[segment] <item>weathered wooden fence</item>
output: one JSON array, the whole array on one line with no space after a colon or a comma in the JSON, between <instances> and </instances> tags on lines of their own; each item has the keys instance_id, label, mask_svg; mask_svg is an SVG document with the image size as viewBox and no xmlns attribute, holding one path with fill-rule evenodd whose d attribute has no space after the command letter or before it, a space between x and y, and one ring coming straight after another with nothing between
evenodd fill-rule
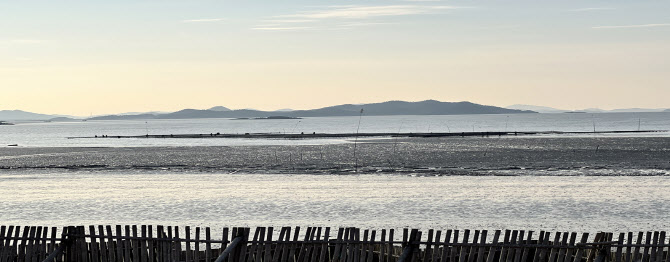
<instances>
[{"instance_id":1,"label":"weathered wooden fence","mask_svg":"<svg viewBox=\"0 0 670 262\"><path fill-rule=\"evenodd\" d=\"M362 230L358 228L347 228L309 227L303 231L298 227L284 227L275 229L271 227L247 228L225 228L215 233L208 228L149 226L84 226L62 228L26 226L0 226L0 262L80 261L111 262L152 262L156 261L217 262L266 262L273 261L296 262L319 261L356 262L409 262L587 262L670 262L669 245L665 232L620 233L615 237L613 233L600 232L590 238L588 233L579 234L575 233L514 230L497 231L477 230L403 230L399 233L392 230Z\"/></svg>"}]
</instances>

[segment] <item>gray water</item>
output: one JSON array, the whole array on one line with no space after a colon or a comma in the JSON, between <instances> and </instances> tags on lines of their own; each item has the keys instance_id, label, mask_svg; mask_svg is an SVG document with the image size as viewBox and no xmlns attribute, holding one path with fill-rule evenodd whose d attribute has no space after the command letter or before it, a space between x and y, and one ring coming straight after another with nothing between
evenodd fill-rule
<instances>
[{"instance_id":1,"label":"gray water","mask_svg":"<svg viewBox=\"0 0 670 262\"><path fill-rule=\"evenodd\" d=\"M454 176L430 177L392 174L378 175L345 175L227 174L118 171L62 171L52 169L27 172L0 171L0 224L56 226L98 224L149 224L205 226L353 226L367 228L514 229L587 232L606 231L620 232L633 231L667 230L670 223L670 177L661 175L631 176L638 173L627 170L618 176ZM271 132L286 133L312 132L323 133L348 133L356 131L358 117L330 117L295 120L245 121L217 119L130 121L96 121L61 123L19 123L13 126L0 126L0 147L12 157L8 144L17 144L21 147L140 147L171 146L284 145L349 143L338 139L310 140L199 139L66 139L73 136L162 134ZM511 115L423 116L363 116L360 132L453 132L480 131L590 131L619 130L670 130L670 113L609 113L605 114L533 114ZM614 136L654 136L668 137L668 132L645 134L618 134ZM33 148L38 151L17 157L29 161L46 149ZM654 143L653 152L665 149ZM510 169L510 175L515 175L523 171ZM613 136L609 135L585 134L580 136Z\"/></svg>"},{"instance_id":2,"label":"gray water","mask_svg":"<svg viewBox=\"0 0 670 262\"><path fill-rule=\"evenodd\" d=\"M118 135L127 136L153 134L196 134L225 133L235 134L268 132L273 133L354 133L357 129L359 117L316 117L293 120L251 120L205 119L165 120L58 122L19 123L13 126L0 126L0 147L12 144L27 147L56 147L103 146L107 147L148 146L217 146L240 145L282 145L343 143L347 140L337 139L303 140L213 139L68 139L68 137L92 137L96 135ZM470 115L410 116L363 116L359 132L460 132L483 131L547 131L592 132L594 128L599 131L670 130L670 113L612 113L590 114L560 114ZM670 136L669 132L645 134L632 134L636 136Z\"/></svg>"},{"instance_id":3,"label":"gray water","mask_svg":"<svg viewBox=\"0 0 670 262\"><path fill-rule=\"evenodd\" d=\"M667 230L670 222L670 177L480 177L462 176L440 177L420 177L393 175L262 175L240 174L132 174L75 172L26 175L0 175L0 220L2 224L33 225L146 224L206 226L354 226L366 228L400 228L405 227L447 229L515 229L589 232L604 231L621 232L632 231Z\"/></svg>"}]
</instances>

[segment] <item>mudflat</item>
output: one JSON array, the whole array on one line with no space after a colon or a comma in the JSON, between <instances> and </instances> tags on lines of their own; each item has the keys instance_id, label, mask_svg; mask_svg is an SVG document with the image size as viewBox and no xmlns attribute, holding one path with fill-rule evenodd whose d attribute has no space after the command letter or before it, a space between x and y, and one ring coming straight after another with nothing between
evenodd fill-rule
<instances>
[{"instance_id":1,"label":"mudflat","mask_svg":"<svg viewBox=\"0 0 670 262\"><path fill-rule=\"evenodd\" d=\"M670 137L558 137L530 136L526 137L405 138L367 139L352 143L321 145L246 146L150 147L71 147L5 148L0 151L0 168L17 172L79 170L147 171L163 172L276 173L314 174L385 173L442 175L670 175Z\"/></svg>"}]
</instances>

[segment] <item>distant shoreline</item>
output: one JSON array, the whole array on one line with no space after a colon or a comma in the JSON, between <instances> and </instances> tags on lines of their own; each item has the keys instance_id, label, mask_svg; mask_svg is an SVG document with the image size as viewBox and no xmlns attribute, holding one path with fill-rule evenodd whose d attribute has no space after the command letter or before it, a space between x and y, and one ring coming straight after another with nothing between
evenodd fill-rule
<instances>
[{"instance_id":1,"label":"distant shoreline","mask_svg":"<svg viewBox=\"0 0 670 262\"><path fill-rule=\"evenodd\" d=\"M603 134L650 133L669 132L666 130L632 130L630 131L598 131L594 132L582 131L569 132L555 131L517 132L446 132L427 133L423 132L413 133L320 133L259 133L227 134L216 133L202 134L158 134L135 135L131 136L123 135L99 135L83 137L68 137L68 139L107 138L115 139L140 138L162 139L169 138L178 138L182 139L193 138L244 138L267 139L309 139L332 138L376 137L405 137L409 138L416 137L477 137L504 136L533 135L561 135L584 134Z\"/></svg>"}]
</instances>

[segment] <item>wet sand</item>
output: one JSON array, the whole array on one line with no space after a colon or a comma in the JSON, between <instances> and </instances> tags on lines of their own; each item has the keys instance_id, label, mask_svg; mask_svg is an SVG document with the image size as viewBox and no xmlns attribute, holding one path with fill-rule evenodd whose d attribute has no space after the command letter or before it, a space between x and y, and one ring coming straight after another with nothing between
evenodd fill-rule
<instances>
[{"instance_id":1,"label":"wet sand","mask_svg":"<svg viewBox=\"0 0 670 262\"><path fill-rule=\"evenodd\" d=\"M670 138L654 137L506 137L475 138L451 138L399 138L395 139L359 140L354 158L354 144L276 146L194 147L66 148L1 148L0 153L0 170L19 172L106 171L140 172L235 173L346 174L361 173L419 174L434 175L670 175Z\"/></svg>"}]
</instances>

